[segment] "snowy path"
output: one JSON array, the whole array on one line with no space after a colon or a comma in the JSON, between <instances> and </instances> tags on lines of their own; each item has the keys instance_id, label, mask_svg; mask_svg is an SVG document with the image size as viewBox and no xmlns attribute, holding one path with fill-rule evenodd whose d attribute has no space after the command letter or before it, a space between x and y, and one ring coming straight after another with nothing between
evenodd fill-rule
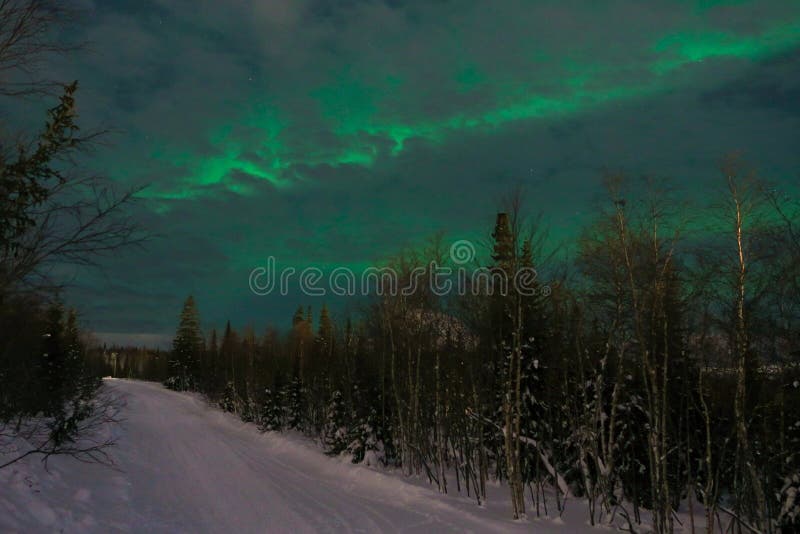
<instances>
[{"instance_id":1,"label":"snowy path","mask_svg":"<svg viewBox=\"0 0 800 534\"><path fill-rule=\"evenodd\" d=\"M565 527L549 522L516 523L505 518L508 511L503 499L486 508L479 508L472 500L454 495L439 495L434 488L407 482L398 477L329 458L296 437L258 433L254 427L210 407L197 397L168 391L156 384L111 379L105 385L126 398L125 420L118 429L118 444L112 452L119 471L60 458L51 464L52 475L44 474L36 460L17 466L14 474L0 472L0 531L51 532L226 532L450 532L565 531Z\"/></svg>"}]
</instances>

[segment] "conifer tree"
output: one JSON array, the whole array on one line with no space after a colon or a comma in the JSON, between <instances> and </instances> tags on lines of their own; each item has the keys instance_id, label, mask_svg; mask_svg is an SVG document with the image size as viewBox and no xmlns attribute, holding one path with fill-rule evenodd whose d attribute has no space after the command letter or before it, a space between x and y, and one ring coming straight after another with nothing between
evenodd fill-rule
<instances>
[{"instance_id":1,"label":"conifer tree","mask_svg":"<svg viewBox=\"0 0 800 534\"><path fill-rule=\"evenodd\" d=\"M228 320L224 331L219 353L220 365L223 371L218 379L222 396L221 403L224 409L231 411L236 411L237 394L236 387L236 368L235 361L236 357L237 341L236 334L233 330L229 320Z\"/></svg>"},{"instance_id":2,"label":"conifer tree","mask_svg":"<svg viewBox=\"0 0 800 534\"><path fill-rule=\"evenodd\" d=\"M492 258L497 266L501 268L507 268L514 256L514 241L509 222L508 213L502 212L497 214L495 227L492 233L493 243L493 247Z\"/></svg>"},{"instance_id":3,"label":"conifer tree","mask_svg":"<svg viewBox=\"0 0 800 534\"><path fill-rule=\"evenodd\" d=\"M172 375L168 381L167 385L175 389L182 390L194 389L196 385L199 362L203 347L203 341L200 326L199 314L193 297L189 296L185 302L180 316L180 320L173 343L172 360L171 359Z\"/></svg>"},{"instance_id":4,"label":"conifer tree","mask_svg":"<svg viewBox=\"0 0 800 534\"><path fill-rule=\"evenodd\" d=\"M264 392L261 414L260 428L262 432L267 431L279 431L283 429L284 410L282 403L280 392L267 387Z\"/></svg>"},{"instance_id":5,"label":"conifer tree","mask_svg":"<svg viewBox=\"0 0 800 534\"><path fill-rule=\"evenodd\" d=\"M348 446L348 435L345 424L345 409L341 391L337 389L333 392L326 408L325 418L325 422L323 430L323 442L327 454L334 455L340 454Z\"/></svg>"}]
</instances>

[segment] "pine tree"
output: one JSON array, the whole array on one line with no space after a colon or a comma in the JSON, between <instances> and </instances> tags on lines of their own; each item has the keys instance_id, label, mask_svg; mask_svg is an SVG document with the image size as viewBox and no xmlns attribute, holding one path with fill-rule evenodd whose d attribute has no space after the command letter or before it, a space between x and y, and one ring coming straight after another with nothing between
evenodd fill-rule
<instances>
[{"instance_id":1,"label":"pine tree","mask_svg":"<svg viewBox=\"0 0 800 534\"><path fill-rule=\"evenodd\" d=\"M294 377L284 390L284 400L283 404L287 409L287 426L291 429L302 429L304 421L305 397L306 391L302 383L298 377Z\"/></svg>"},{"instance_id":2,"label":"pine tree","mask_svg":"<svg viewBox=\"0 0 800 534\"><path fill-rule=\"evenodd\" d=\"M284 409L281 396L279 391L266 388L264 392L264 399L261 412L260 421L260 429L262 432L269 431L280 431L283 429Z\"/></svg>"},{"instance_id":3,"label":"pine tree","mask_svg":"<svg viewBox=\"0 0 800 534\"><path fill-rule=\"evenodd\" d=\"M236 363L237 337L228 319L221 343L219 356L220 366L222 371L217 380L220 385L220 390L222 394L221 404L226 411L236 412L238 401L238 393L236 389Z\"/></svg>"},{"instance_id":4,"label":"pine tree","mask_svg":"<svg viewBox=\"0 0 800 534\"><path fill-rule=\"evenodd\" d=\"M238 412L238 399L234 385L232 381L228 381L225 386L219 404L220 408L227 412L236 413Z\"/></svg>"},{"instance_id":5,"label":"pine tree","mask_svg":"<svg viewBox=\"0 0 800 534\"><path fill-rule=\"evenodd\" d=\"M384 441L385 431L381 426L379 414L374 406L370 406L366 415L359 418L357 424L352 426L346 451L352 455L352 462L374 467L387 465L387 445Z\"/></svg>"},{"instance_id":6,"label":"pine tree","mask_svg":"<svg viewBox=\"0 0 800 534\"><path fill-rule=\"evenodd\" d=\"M258 410L255 401L255 367L256 353L258 349L254 331L251 326L246 326L243 332L241 348L241 357L239 361L238 383L236 388L239 393L241 400L240 415L245 422L250 422L256 419Z\"/></svg>"},{"instance_id":7,"label":"pine tree","mask_svg":"<svg viewBox=\"0 0 800 534\"><path fill-rule=\"evenodd\" d=\"M348 442L347 438L348 434L345 424L345 409L341 391L335 390L332 394L327 406L325 416L325 422L323 430L323 443L326 453L330 455L337 455L346 449Z\"/></svg>"},{"instance_id":8,"label":"pine tree","mask_svg":"<svg viewBox=\"0 0 800 534\"><path fill-rule=\"evenodd\" d=\"M185 302L180 317L179 325L174 339L171 364L172 370L172 375L167 382L168 387L180 390L187 390L196 388L198 370L200 358L203 348L203 341L200 326L199 314L193 297L189 296Z\"/></svg>"}]
</instances>

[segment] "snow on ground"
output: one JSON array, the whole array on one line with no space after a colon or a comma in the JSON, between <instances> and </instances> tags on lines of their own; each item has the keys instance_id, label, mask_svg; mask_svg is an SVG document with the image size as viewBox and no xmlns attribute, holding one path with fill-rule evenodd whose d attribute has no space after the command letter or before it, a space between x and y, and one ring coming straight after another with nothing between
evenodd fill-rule
<instances>
[{"instance_id":1,"label":"snow on ground","mask_svg":"<svg viewBox=\"0 0 800 534\"><path fill-rule=\"evenodd\" d=\"M166 533L189 532L293 532L556 532L597 531L585 525L585 507L569 502L564 520L540 519L516 522L509 519L510 510L504 488L494 487L484 508L465 496L439 494L434 487L327 456L302 436L258 432L256 428L207 405L199 396L172 392L155 383L106 379L105 387L124 398L123 421L113 429L118 443L111 452L116 468L60 457L50 458L47 472L39 458L31 456L0 471L0 532L162 532Z\"/></svg>"}]
</instances>

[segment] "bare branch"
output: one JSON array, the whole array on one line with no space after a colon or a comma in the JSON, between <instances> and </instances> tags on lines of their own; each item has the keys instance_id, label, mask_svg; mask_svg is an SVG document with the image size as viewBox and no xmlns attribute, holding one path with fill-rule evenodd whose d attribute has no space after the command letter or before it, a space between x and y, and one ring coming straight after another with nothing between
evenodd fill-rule
<instances>
[{"instance_id":1,"label":"bare branch","mask_svg":"<svg viewBox=\"0 0 800 534\"><path fill-rule=\"evenodd\" d=\"M78 43L71 44L62 42L57 39L58 30L65 28L77 17L77 11L67 3L48 0L0 0L0 95L15 97L42 94L52 94L59 84L41 77L39 73L47 57L54 54L63 54L81 48L82 44Z\"/></svg>"},{"instance_id":2,"label":"bare branch","mask_svg":"<svg viewBox=\"0 0 800 534\"><path fill-rule=\"evenodd\" d=\"M8 423L0 427L0 454L14 456L0 465L0 469L11 465L29 456L40 455L45 463L53 456L69 456L83 462L113 465L113 460L107 450L116 443L110 431L111 426L122 422L120 414L125 405L125 399L108 391L100 391L91 402L91 412L88 417L77 421L69 439L60 441L54 432L54 425L59 423L52 418L37 417L26 419L21 418L12 425Z\"/></svg>"}]
</instances>

